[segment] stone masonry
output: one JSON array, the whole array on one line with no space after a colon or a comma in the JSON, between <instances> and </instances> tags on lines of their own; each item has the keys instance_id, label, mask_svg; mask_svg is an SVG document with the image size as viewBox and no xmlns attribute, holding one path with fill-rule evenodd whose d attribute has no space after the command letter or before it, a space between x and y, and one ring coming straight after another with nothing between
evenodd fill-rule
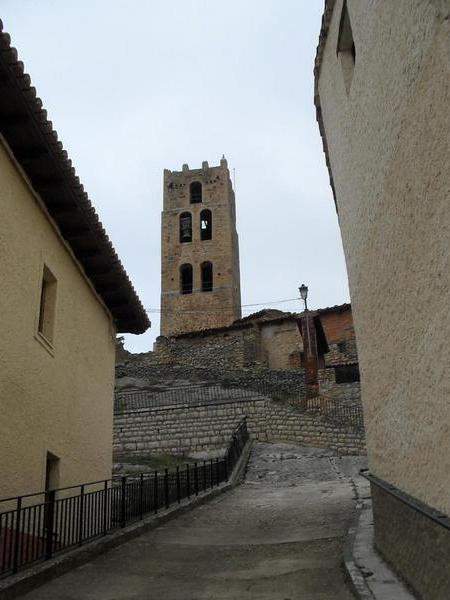
<instances>
[{"instance_id":1,"label":"stone masonry","mask_svg":"<svg viewBox=\"0 0 450 600\"><path fill-rule=\"evenodd\" d=\"M162 217L161 335L168 336L179 333L229 325L241 316L240 282L238 237L236 227L235 199L226 159L222 157L219 166L211 167L204 161L201 169L190 170L186 164L181 171L164 170L164 203ZM206 276L206 285L203 277L205 264L209 269ZM187 273L185 280L182 273Z\"/></svg>"},{"instance_id":2,"label":"stone masonry","mask_svg":"<svg viewBox=\"0 0 450 600\"><path fill-rule=\"evenodd\" d=\"M309 446L332 449L343 455L365 454L365 444L363 432L347 427L331 423L320 416L277 401L256 396L251 399L244 399L203 406L133 410L115 415L114 428L114 456L141 456L147 453L169 453L187 455L191 453L224 448L227 444L233 430L243 417L247 417L249 432L254 439L265 441L275 441L280 440L297 442Z\"/></svg>"}]
</instances>

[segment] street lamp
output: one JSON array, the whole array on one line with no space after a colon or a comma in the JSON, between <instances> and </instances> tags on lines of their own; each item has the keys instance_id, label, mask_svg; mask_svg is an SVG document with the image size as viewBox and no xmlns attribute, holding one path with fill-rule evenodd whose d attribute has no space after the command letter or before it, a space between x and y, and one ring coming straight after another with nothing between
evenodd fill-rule
<instances>
[{"instance_id":1,"label":"street lamp","mask_svg":"<svg viewBox=\"0 0 450 600\"><path fill-rule=\"evenodd\" d=\"M302 284L299 288L300 296L303 301L304 301L305 307L305 311L307 311L307 305L308 287L304 284Z\"/></svg>"}]
</instances>

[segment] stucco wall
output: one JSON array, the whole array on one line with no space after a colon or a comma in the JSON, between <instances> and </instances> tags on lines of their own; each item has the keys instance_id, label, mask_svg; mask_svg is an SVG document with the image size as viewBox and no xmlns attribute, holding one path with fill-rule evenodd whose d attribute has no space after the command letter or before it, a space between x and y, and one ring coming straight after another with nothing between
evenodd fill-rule
<instances>
[{"instance_id":1,"label":"stucco wall","mask_svg":"<svg viewBox=\"0 0 450 600\"><path fill-rule=\"evenodd\" d=\"M449 2L416 0L366 2L347 0L356 51L356 60L349 95L345 88L340 59L336 51L342 0L337 0L324 51L318 89L336 196L349 278L362 381L362 391L370 467L373 473L433 507L450 514L450 401L450 320L448 310L450 303L450 212L449 208L450 180L450 60Z\"/></svg>"},{"instance_id":2,"label":"stucco wall","mask_svg":"<svg viewBox=\"0 0 450 600\"><path fill-rule=\"evenodd\" d=\"M0 204L1 208L0 231L0 277L2 289L0 296L0 398L1 408L0 431L0 497L36 491L44 488L46 455L48 451L60 458L59 486L110 477L111 469L112 414L114 377L114 331L108 314L81 273L75 261L61 240L4 147L0 143ZM42 271L45 263L57 279L57 290L53 350L37 337Z\"/></svg>"}]
</instances>

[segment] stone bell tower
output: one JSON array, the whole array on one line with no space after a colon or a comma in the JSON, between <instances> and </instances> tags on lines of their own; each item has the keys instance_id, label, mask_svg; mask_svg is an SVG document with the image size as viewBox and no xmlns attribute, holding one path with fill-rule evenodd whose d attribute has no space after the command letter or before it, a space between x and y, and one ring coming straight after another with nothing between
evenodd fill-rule
<instances>
[{"instance_id":1,"label":"stone bell tower","mask_svg":"<svg viewBox=\"0 0 450 600\"><path fill-rule=\"evenodd\" d=\"M161 335L165 336L229 325L241 316L240 275L238 237L236 229L235 199L226 158L220 160L220 166L210 167L206 161L202 163L202 168L190 170L186 163L180 171L164 170L164 196L162 218L162 252Z\"/></svg>"}]
</instances>

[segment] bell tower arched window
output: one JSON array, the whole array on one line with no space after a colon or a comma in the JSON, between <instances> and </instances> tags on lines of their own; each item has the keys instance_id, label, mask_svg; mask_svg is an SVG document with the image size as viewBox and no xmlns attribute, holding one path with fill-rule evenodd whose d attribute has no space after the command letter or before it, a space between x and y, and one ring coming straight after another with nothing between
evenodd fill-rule
<instances>
[{"instance_id":1,"label":"bell tower arched window","mask_svg":"<svg viewBox=\"0 0 450 600\"><path fill-rule=\"evenodd\" d=\"M192 242L192 216L190 212L185 212L180 215L179 225L180 227L180 243L188 242Z\"/></svg>"},{"instance_id":2,"label":"bell tower arched window","mask_svg":"<svg viewBox=\"0 0 450 600\"><path fill-rule=\"evenodd\" d=\"M193 269L191 264L186 263L186 264L181 265L180 270L180 294L191 294L193 291Z\"/></svg>"},{"instance_id":3,"label":"bell tower arched window","mask_svg":"<svg viewBox=\"0 0 450 600\"><path fill-rule=\"evenodd\" d=\"M201 276L202 292L209 292L213 291L213 267L212 263L208 261L201 264Z\"/></svg>"},{"instance_id":4,"label":"bell tower arched window","mask_svg":"<svg viewBox=\"0 0 450 600\"><path fill-rule=\"evenodd\" d=\"M196 203L201 203L202 201L202 184L199 182L192 182L190 185L190 202L191 204Z\"/></svg>"},{"instance_id":5,"label":"bell tower arched window","mask_svg":"<svg viewBox=\"0 0 450 600\"><path fill-rule=\"evenodd\" d=\"M200 236L202 241L207 240L212 240L212 212L208 209L203 209L200 214Z\"/></svg>"}]
</instances>

